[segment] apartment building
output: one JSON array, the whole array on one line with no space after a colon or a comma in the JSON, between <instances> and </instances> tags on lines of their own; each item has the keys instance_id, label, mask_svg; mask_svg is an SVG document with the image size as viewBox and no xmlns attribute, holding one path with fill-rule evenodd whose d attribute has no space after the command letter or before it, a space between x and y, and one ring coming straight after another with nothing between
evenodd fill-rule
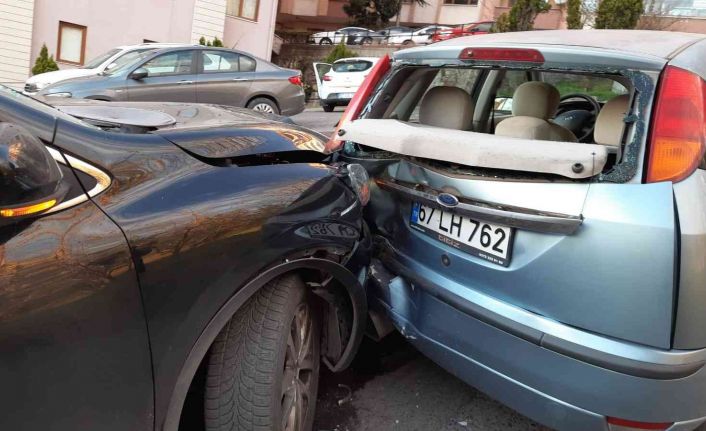
<instances>
[{"instance_id":1,"label":"apartment building","mask_svg":"<svg viewBox=\"0 0 706 431\"><path fill-rule=\"evenodd\" d=\"M116 46L152 42L197 43L201 37L211 40L217 37L228 47L236 48L266 59L271 57L278 0L30 0L0 0L0 83L21 83L27 78L43 44L47 46L61 68L78 67Z\"/></svg>"},{"instance_id":2,"label":"apartment building","mask_svg":"<svg viewBox=\"0 0 706 431\"><path fill-rule=\"evenodd\" d=\"M493 21L501 14L509 10L513 0L427 0L428 5L422 6L409 0L404 0L399 16L400 24L418 27L430 24L438 24L451 25L481 21ZM291 31L317 31L334 29L349 24L350 20L344 11L343 6L348 2L339 0L280 0L277 18L277 29ZM540 15L535 22L535 28L542 29L556 29L565 27L565 11L564 0L549 0L553 7L548 13ZM396 17L391 22L397 22Z\"/></svg>"}]
</instances>

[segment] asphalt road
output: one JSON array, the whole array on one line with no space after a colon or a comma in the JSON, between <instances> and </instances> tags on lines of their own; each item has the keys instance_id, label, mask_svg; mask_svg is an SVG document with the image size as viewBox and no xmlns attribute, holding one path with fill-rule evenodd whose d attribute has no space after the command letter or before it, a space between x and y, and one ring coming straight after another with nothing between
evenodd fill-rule
<instances>
[{"instance_id":1,"label":"asphalt road","mask_svg":"<svg viewBox=\"0 0 706 431\"><path fill-rule=\"evenodd\" d=\"M297 115L290 117L298 124L312 129L327 135L333 132L334 128L346 107L337 107L333 112L329 113L324 112L322 108L318 107L305 110L305 111Z\"/></svg>"}]
</instances>

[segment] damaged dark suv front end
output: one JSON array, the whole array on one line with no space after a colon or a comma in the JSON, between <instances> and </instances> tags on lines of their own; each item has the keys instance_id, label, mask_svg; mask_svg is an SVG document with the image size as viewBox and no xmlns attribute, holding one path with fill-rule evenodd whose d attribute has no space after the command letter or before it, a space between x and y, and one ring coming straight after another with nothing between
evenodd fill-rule
<instances>
[{"instance_id":1,"label":"damaged dark suv front end","mask_svg":"<svg viewBox=\"0 0 706 431\"><path fill-rule=\"evenodd\" d=\"M266 300L282 316L278 301L262 294L294 286L311 309L321 338L320 357L335 372L348 366L362 338L368 314L364 286L371 243L361 212L367 200L367 177L359 166L333 163L323 152L324 140L317 133L250 111L206 105L67 102L53 108L4 90L0 95L0 123L15 124L44 144L63 173L69 192L49 211L0 225L0 345L15 347L0 354L0 377L6 384L1 397L9 412L0 422L5 427L73 429L87 424L104 429L178 429L184 401L207 384L206 397L227 396L222 386L213 386L212 372L206 384L202 370L214 369L212 349L222 348L223 330L239 323L230 320ZM30 416L21 414L29 403L29 380L45 382L44 397L51 400ZM272 401L268 420L277 421L287 416L285 397L281 403ZM313 414L313 406L296 413L298 429L305 429ZM318 374L318 367L297 362L299 373L292 382L302 385L304 371ZM273 381L281 381L283 366L272 364ZM209 415L216 414L206 406L206 429L214 423ZM301 391L290 394L315 398L315 393ZM252 394L270 386L245 387ZM272 357L262 357L257 362L262 368ZM284 334L288 327L269 328Z\"/></svg>"}]
</instances>

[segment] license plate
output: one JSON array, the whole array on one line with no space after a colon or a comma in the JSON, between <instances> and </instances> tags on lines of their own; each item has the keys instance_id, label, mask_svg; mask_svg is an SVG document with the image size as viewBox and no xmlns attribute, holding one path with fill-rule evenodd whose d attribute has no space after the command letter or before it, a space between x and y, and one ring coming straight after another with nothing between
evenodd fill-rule
<instances>
[{"instance_id":1,"label":"license plate","mask_svg":"<svg viewBox=\"0 0 706 431\"><path fill-rule=\"evenodd\" d=\"M350 226L341 223L329 222L317 222L307 225L308 230L310 235L314 237L330 237L343 238L356 239L360 236L358 230Z\"/></svg>"},{"instance_id":2,"label":"license plate","mask_svg":"<svg viewBox=\"0 0 706 431\"><path fill-rule=\"evenodd\" d=\"M354 93L341 93L340 96L340 98L352 98L354 95Z\"/></svg>"},{"instance_id":3,"label":"license plate","mask_svg":"<svg viewBox=\"0 0 706 431\"><path fill-rule=\"evenodd\" d=\"M431 237L448 245L493 263L507 267L510 262L514 232L512 228L492 224L472 219L468 217L431 207L415 202L412 206L410 222L411 227Z\"/></svg>"}]
</instances>

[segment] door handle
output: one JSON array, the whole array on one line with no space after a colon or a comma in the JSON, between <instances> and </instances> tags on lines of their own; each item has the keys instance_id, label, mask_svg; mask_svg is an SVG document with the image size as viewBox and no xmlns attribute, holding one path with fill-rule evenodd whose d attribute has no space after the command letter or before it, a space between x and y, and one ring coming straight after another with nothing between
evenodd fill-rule
<instances>
[{"instance_id":1,"label":"door handle","mask_svg":"<svg viewBox=\"0 0 706 431\"><path fill-rule=\"evenodd\" d=\"M183 81L179 81L179 85L193 84L195 82L191 80L181 80Z\"/></svg>"}]
</instances>

